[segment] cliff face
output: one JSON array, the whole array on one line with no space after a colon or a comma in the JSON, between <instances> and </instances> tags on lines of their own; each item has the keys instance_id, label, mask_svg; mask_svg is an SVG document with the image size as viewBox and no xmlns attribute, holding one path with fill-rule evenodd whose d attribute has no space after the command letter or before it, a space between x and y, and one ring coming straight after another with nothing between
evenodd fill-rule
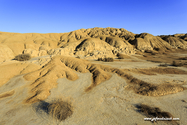
<instances>
[{"instance_id":1,"label":"cliff face","mask_svg":"<svg viewBox=\"0 0 187 125\"><path fill-rule=\"evenodd\" d=\"M16 55L23 53L30 53L34 57L46 55L58 55L79 56L83 56L81 57L92 59L100 57L115 57L117 53L132 54L136 53L136 51L154 50L163 50L161 51L169 50L172 48L186 48L187 45L185 40L187 40L187 34L176 34L172 36L154 36L147 33L135 34L126 30L122 28L121 29L113 28L99 28L95 28L85 29L81 29L67 33L50 33L46 34L30 33L21 34L19 33L10 33L0 32L0 47L3 48L0 52L1 60L2 61L6 59L12 59Z\"/></svg>"}]
</instances>

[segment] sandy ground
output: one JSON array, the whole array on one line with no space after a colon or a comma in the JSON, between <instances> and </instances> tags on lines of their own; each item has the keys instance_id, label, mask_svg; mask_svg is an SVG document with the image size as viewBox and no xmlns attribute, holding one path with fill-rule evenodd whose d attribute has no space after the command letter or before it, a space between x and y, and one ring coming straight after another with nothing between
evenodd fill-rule
<instances>
[{"instance_id":1,"label":"sandy ground","mask_svg":"<svg viewBox=\"0 0 187 125\"><path fill-rule=\"evenodd\" d=\"M187 95L187 90L173 94L169 94L167 95L154 97L152 96L146 96L138 94L131 90L126 89L128 85L127 80L121 77L115 73L111 73L111 78L102 82L93 88L91 91L87 92L83 91L92 83L92 74L89 72L81 73L74 70L73 72L77 74L78 78L77 80L70 80L66 78L57 78L57 85L50 90L50 95L44 100L33 103L24 103L24 100L30 95L29 88L32 82L33 81L25 80L23 76L29 72L34 72L31 70L22 74L16 75L11 78L4 84L0 88L0 125L58 125L126 125L147 125L158 124L165 125L172 123L168 121L160 121L154 122L148 121L144 121L144 118L148 118L145 114L138 111L136 105L140 104L144 104L155 107L159 107L163 111L171 113L175 118L179 118L180 120L172 124L178 124L183 125L187 124L187 100L186 93ZM157 73L154 75L148 75L135 72L127 71L134 77L147 82L154 84L168 83L173 84L180 84L187 88L187 79L186 74L173 74L165 73L161 74ZM96 64L100 64L109 66L121 69L136 69L160 67L159 66L160 63L156 63L148 61L135 55L130 59L117 60L113 62L102 62L98 61L90 60L91 63ZM48 112L46 112L45 106L58 99L61 99L65 101L70 102L73 108L73 114L61 122L57 120L50 116ZM51 59L50 55L41 57L34 58L27 62L37 65L40 67L45 66ZM16 61L10 61L1 63L1 66L17 63ZM169 68L175 68L187 71L186 67L177 67L169 66ZM180 56L185 56L178 53L176 53ZM40 108L42 104L43 108Z\"/></svg>"}]
</instances>

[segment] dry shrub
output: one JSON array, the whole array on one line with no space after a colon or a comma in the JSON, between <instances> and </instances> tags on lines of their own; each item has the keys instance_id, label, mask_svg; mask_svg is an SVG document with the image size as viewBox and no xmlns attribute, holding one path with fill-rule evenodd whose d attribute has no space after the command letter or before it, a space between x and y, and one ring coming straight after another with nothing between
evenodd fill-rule
<instances>
[{"instance_id":1,"label":"dry shrub","mask_svg":"<svg viewBox=\"0 0 187 125\"><path fill-rule=\"evenodd\" d=\"M153 60L146 60L148 61L156 63L163 63L161 61Z\"/></svg>"},{"instance_id":2,"label":"dry shrub","mask_svg":"<svg viewBox=\"0 0 187 125\"><path fill-rule=\"evenodd\" d=\"M145 50L144 52L148 53L152 53L152 50Z\"/></svg>"},{"instance_id":3,"label":"dry shrub","mask_svg":"<svg viewBox=\"0 0 187 125\"><path fill-rule=\"evenodd\" d=\"M187 74L187 71L181 70L182 69L172 68L151 68L146 70L149 71L161 74Z\"/></svg>"},{"instance_id":4,"label":"dry shrub","mask_svg":"<svg viewBox=\"0 0 187 125\"><path fill-rule=\"evenodd\" d=\"M165 83L161 84L157 84L157 85L146 82L136 78L135 77L131 75L126 73L123 71L119 69L112 68L110 69L111 71L109 72L116 73L120 76L128 80L128 83L131 83L125 88L128 90L133 90L135 93L146 96L160 96L176 93L186 90L186 88L181 85L177 84L167 84ZM186 73L185 71L181 73Z\"/></svg>"},{"instance_id":5,"label":"dry shrub","mask_svg":"<svg viewBox=\"0 0 187 125\"><path fill-rule=\"evenodd\" d=\"M173 117L169 112L161 111L161 109L157 107L151 107L147 105L143 104L138 105L136 106L141 113L143 113L148 117L154 117L163 118L161 117L168 118Z\"/></svg>"},{"instance_id":6,"label":"dry shrub","mask_svg":"<svg viewBox=\"0 0 187 125\"><path fill-rule=\"evenodd\" d=\"M180 58L178 59L180 60L187 60L187 57L182 57Z\"/></svg>"},{"instance_id":7,"label":"dry shrub","mask_svg":"<svg viewBox=\"0 0 187 125\"><path fill-rule=\"evenodd\" d=\"M96 60L100 61L109 62L113 62L114 60L115 59L109 57L107 58L99 58Z\"/></svg>"},{"instance_id":8,"label":"dry shrub","mask_svg":"<svg viewBox=\"0 0 187 125\"><path fill-rule=\"evenodd\" d=\"M185 64L181 61L175 60L174 62L173 60L172 66L174 66L179 67L184 65Z\"/></svg>"},{"instance_id":9,"label":"dry shrub","mask_svg":"<svg viewBox=\"0 0 187 125\"><path fill-rule=\"evenodd\" d=\"M56 100L58 101L53 102L48 105L48 111L49 115L50 115L55 119L60 120L58 121L62 121L66 119L72 115L73 113L73 106L72 108L71 103L60 100Z\"/></svg>"},{"instance_id":10,"label":"dry shrub","mask_svg":"<svg viewBox=\"0 0 187 125\"><path fill-rule=\"evenodd\" d=\"M98 58L97 62L98 61L102 61L102 58Z\"/></svg>"},{"instance_id":11,"label":"dry shrub","mask_svg":"<svg viewBox=\"0 0 187 125\"><path fill-rule=\"evenodd\" d=\"M137 111L144 114L146 117L151 118L156 118L156 117L159 118L174 118L174 117L171 113L164 111L163 111L158 107L152 107L145 104L139 104L135 106L138 110ZM174 125L178 125L180 124L175 121L171 120L172 121L163 121L165 122L169 122L166 124ZM152 123L153 122L157 122L156 120L154 121L154 119L153 119Z\"/></svg>"},{"instance_id":12,"label":"dry shrub","mask_svg":"<svg viewBox=\"0 0 187 125\"><path fill-rule=\"evenodd\" d=\"M31 59L31 55L29 54L20 54L16 56L15 56L14 60L22 61L26 61Z\"/></svg>"},{"instance_id":13,"label":"dry shrub","mask_svg":"<svg viewBox=\"0 0 187 125\"><path fill-rule=\"evenodd\" d=\"M155 51L159 51L161 49L159 48L154 48Z\"/></svg>"},{"instance_id":14,"label":"dry shrub","mask_svg":"<svg viewBox=\"0 0 187 125\"><path fill-rule=\"evenodd\" d=\"M145 50L145 53L150 53L151 55L155 55L159 53L160 52L158 52L154 50Z\"/></svg>"},{"instance_id":15,"label":"dry shrub","mask_svg":"<svg viewBox=\"0 0 187 125\"><path fill-rule=\"evenodd\" d=\"M165 64L161 64L158 66L163 67L167 67L168 65L166 62Z\"/></svg>"},{"instance_id":16,"label":"dry shrub","mask_svg":"<svg viewBox=\"0 0 187 125\"><path fill-rule=\"evenodd\" d=\"M149 57L147 55L143 55L143 57Z\"/></svg>"},{"instance_id":17,"label":"dry shrub","mask_svg":"<svg viewBox=\"0 0 187 125\"><path fill-rule=\"evenodd\" d=\"M118 58L119 59L129 59L130 57L129 56L124 54L119 53L116 55Z\"/></svg>"},{"instance_id":18,"label":"dry shrub","mask_svg":"<svg viewBox=\"0 0 187 125\"><path fill-rule=\"evenodd\" d=\"M155 68L141 69L133 69L130 71L137 73L135 72L147 75L155 75L155 73L164 74L187 74L187 71L181 70L182 69L172 68L163 68L159 67L161 68ZM167 64L163 64L162 66L167 66Z\"/></svg>"},{"instance_id":19,"label":"dry shrub","mask_svg":"<svg viewBox=\"0 0 187 125\"><path fill-rule=\"evenodd\" d=\"M180 100L183 102L187 102L186 100Z\"/></svg>"},{"instance_id":20,"label":"dry shrub","mask_svg":"<svg viewBox=\"0 0 187 125\"><path fill-rule=\"evenodd\" d=\"M135 92L142 95L153 96L161 96L175 93L180 92L186 89L187 88L185 88L180 85L175 84L175 85L170 84L166 84L156 85L158 86L146 83L142 83L144 84L139 84L139 87L135 88L134 87Z\"/></svg>"},{"instance_id":21,"label":"dry shrub","mask_svg":"<svg viewBox=\"0 0 187 125\"><path fill-rule=\"evenodd\" d=\"M74 57L80 59L80 56L79 56Z\"/></svg>"},{"instance_id":22,"label":"dry shrub","mask_svg":"<svg viewBox=\"0 0 187 125\"><path fill-rule=\"evenodd\" d=\"M125 89L132 90L136 93L141 95L150 96L161 96L175 93L180 92L184 90L186 90L186 88L181 85L175 84L169 84L163 83L165 84L154 85L141 80L133 77L134 76L129 77L129 82L132 84L130 85Z\"/></svg>"},{"instance_id":23,"label":"dry shrub","mask_svg":"<svg viewBox=\"0 0 187 125\"><path fill-rule=\"evenodd\" d=\"M103 58L103 61L106 62L113 62L114 60L114 59L109 57L107 58Z\"/></svg>"},{"instance_id":24,"label":"dry shrub","mask_svg":"<svg viewBox=\"0 0 187 125\"><path fill-rule=\"evenodd\" d=\"M155 96L152 94L158 91L158 87L156 86L145 82L135 78L134 77L131 81L131 83L135 84L130 88L133 89L135 93L142 95L151 96Z\"/></svg>"}]
</instances>

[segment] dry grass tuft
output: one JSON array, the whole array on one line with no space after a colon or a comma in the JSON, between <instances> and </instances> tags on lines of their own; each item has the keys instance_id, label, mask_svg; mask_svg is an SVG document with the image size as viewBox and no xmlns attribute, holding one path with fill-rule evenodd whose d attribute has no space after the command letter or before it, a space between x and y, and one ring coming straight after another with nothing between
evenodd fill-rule
<instances>
[{"instance_id":1,"label":"dry grass tuft","mask_svg":"<svg viewBox=\"0 0 187 125\"><path fill-rule=\"evenodd\" d=\"M29 54L22 54L15 56L14 60L21 61L26 61L31 59L31 55Z\"/></svg>"},{"instance_id":2,"label":"dry grass tuft","mask_svg":"<svg viewBox=\"0 0 187 125\"><path fill-rule=\"evenodd\" d=\"M156 117L163 118L161 117L167 118L174 117L168 112L161 111L161 109L157 107L151 107L147 105L143 104L141 104L136 106L141 113L143 113L148 117Z\"/></svg>"},{"instance_id":3,"label":"dry grass tuft","mask_svg":"<svg viewBox=\"0 0 187 125\"><path fill-rule=\"evenodd\" d=\"M106 62L113 62L115 60L113 58L107 57L109 58L104 58L103 61Z\"/></svg>"},{"instance_id":4,"label":"dry grass tuft","mask_svg":"<svg viewBox=\"0 0 187 125\"><path fill-rule=\"evenodd\" d=\"M174 117L171 113L163 111L158 107L152 107L145 104L138 104L140 105L136 105L136 107L138 110L138 112L142 113L146 116L150 118L157 118L155 117L160 118L173 118ZM173 125L177 125L179 124L175 121L171 120L172 121L165 121L169 123L167 124ZM154 121L155 120L151 121L154 122Z\"/></svg>"},{"instance_id":5,"label":"dry grass tuft","mask_svg":"<svg viewBox=\"0 0 187 125\"><path fill-rule=\"evenodd\" d=\"M183 91L187 89L181 85L175 84L164 83L159 85L154 85L138 79L136 78L131 77L129 80L130 80L131 85L130 85L125 89L132 90L135 92L135 93L146 96L163 96L165 95L177 93Z\"/></svg>"},{"instance_id":6,"label":"dry grass tuft","mask_svg":"<svg viewBox=\"0 0 187 125\"><path fill-rule=\"evenodd\" d=\"M180 57L182 58L178 58L181 60L187 60L187 57Z\"/></svg>"},{"instance_id":7,"label":"dry grass tuft","mask_svg":"<svg viewBox=\"0 0 187 125\"><path fill-rule=\"evenodd\" d=\"M73 108L71 104L71 103L65 101L59 100L58 100L54 102L49 104L48 107L48 111L49 115L50 115L55 119L60 120L58 121L62 121L66 119L72 115L73 113Z\"/></svg>"},{"instance_id":8,"label":"dry grass tuft","mask_svg":"<svg viewBox=\"0 0 187 125\"><path fill-rule=\"evenodd\" d=\"M112 62L114 61L114 59L109 57L107 58L98 58L97 61Z\"/></svg>"},{"instance_id":9,"label":"dry grass tuft","mask_svg":"<svg viewBox=\"0 0 187 125\"><path fill-rule=\"evenodd\" d=\"M161 67L167 67L169 65L166 63L158 65Z\"/></svg>"},{"instance_id":10,"label":"dry grass tuft","mask_svg":"<svg viewBox=\"0 0 187 125\"><path fill-rule=\"evenodd\" d=\"M140 69L133 69L130 71L137 73L139 73L147 75L157 75L154 73L165 74L187 74L187 71L181 70L182 69L172 68L162 68L167 66L167 64L166 64L161 65L159 65L164 67L156 68Z\"/></svg>"},{"instance_id":11,"label":"dry grass tuft","mask_svg":"<svg viewBox=\"0 0 187 125\"><path fill-rule=\"evenodd\" d=\"M79 56L74 57L80 59L80 56Z\"/></svg>"},{"instance_id":12,"label":"dry grass tuft","mask_svg":"<svg viewBox=\"0 0 187 125\"><path fill-rule=\"evenodd\" d=\"M130 57L129 56L124 54L119 53L116 55L118 58L119 59L129 59Z\"/></svg>"},{"instance_id":13,"label":"dry grass tuft","mask_svg":"<svg viewBox=\"0 0 187 125\"><path fill-rule=\"evenodd\" d=\"M179 67L184 65L185 64L181 61L175 60L174 62L173 60L172 66L174 66Z\"/></svg>"},{"instance_id":14,"label":"dry grass tuft","mask_svg":"<svg viewBox=\"0 0 187 125\"><path fill-rule=\"evenodd\" d=\"M98 58L97 62L98 61L102 61L102 58Z\"/></svg>"}]
</instances>

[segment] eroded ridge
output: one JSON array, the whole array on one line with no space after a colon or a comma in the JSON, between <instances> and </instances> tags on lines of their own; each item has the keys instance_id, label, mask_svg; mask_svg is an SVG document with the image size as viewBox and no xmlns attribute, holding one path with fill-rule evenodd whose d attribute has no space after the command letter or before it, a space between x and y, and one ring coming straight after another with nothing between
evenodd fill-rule
<instances>
[{"instance_id":1,"label":"eroded ridge","mask_svg":"<svg viewBox=\"0 0 187 125\"><path fill-rule=\"evenodd\" d=\"M57 84L57 79L62 78L66 78L70 80L74 80L78 79L78 74L77 76L76 71L82 73L90 72L92 75L92 81L91 85L86 88L85 87L85 92L88 92L101 83L105 81L110 79L112 75L111 74L115 73L126 80L129 85L126 88L126 90L132 90L136 93L141 95L150 96L160 96L175 93L180 92L186 89L186 88L181 85L177 84L167 84L165 83L157 85L152 84L141 80L136 78L127 72L121 69L111 67L98 64L93 64L88 61L71 57L63 56L56 56L51 59L51 61L41 68L35 71L29 73L24 76L25 79L31 81L30 85L29 86L29 92L32 96L28 97L25 101L27 103L33 103L41 100L45 100L50 94L50 89L54 88Z\"/></svg>"}]
</instances>

